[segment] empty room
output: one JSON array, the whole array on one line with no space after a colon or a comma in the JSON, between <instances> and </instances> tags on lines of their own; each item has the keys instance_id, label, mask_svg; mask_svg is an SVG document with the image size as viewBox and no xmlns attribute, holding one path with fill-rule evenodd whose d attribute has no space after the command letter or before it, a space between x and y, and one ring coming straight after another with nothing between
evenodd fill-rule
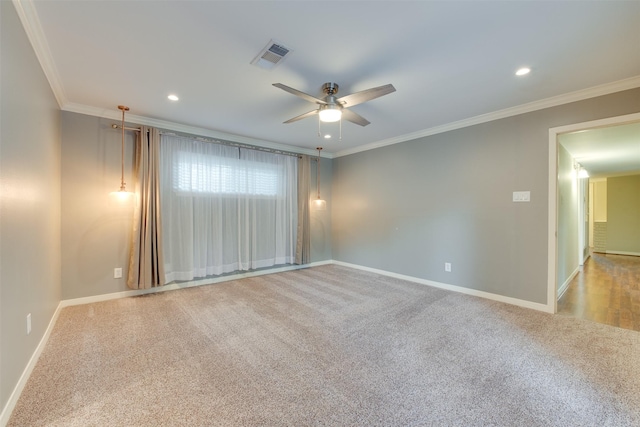
<instances>
[{"instance_id":1,"label":"empty room","mask_svg":"<svg viewBox=\"0 0 640 427\"><path fill-rule=\"evenodd\" d=\"M0 2L0 426L640 426L640 1L114 1L10 0Z\"/></svg>"}]
</instances>

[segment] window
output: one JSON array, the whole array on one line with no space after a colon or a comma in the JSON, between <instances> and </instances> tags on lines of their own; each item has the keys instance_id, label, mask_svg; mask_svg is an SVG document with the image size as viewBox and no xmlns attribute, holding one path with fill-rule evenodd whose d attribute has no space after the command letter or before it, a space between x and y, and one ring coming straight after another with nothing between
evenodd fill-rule
<instances>
[{"instance_id":1,"label":"window","mask_svg":"<svg viewBox=\"0 0 640 427\"><path fill-rule=\"evenodd\" d=\"M295 262L297 223L297 158L289 156L199 141L190 138L162 135L160 155L161 208L166 282L190 280L195 278Z\"/></svg>"},{"instance_id":2,"label":"window","mask_svg":"<svg viewBox=\"0 0 640 427\"><path fill-rule=\"evenodd\" d=\"M194 158L189 152L180 151L173 163L173 187L175 191L193 193L210 194L277 196L279 175L277 165L261 162L237 159L232 159L204 154Z\"/></svg>"}]
</instances>

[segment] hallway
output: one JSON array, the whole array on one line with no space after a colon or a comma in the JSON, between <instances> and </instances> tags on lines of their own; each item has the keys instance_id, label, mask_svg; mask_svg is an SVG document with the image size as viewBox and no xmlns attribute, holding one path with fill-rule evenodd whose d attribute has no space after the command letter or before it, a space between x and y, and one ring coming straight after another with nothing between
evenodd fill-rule
<instances>
[{"instance_id":1,"label":"hallway","mask_svg":"<svg viewBox=\"0 0 640 427\"><path fill-rule=\"evenodd\" d=\"M571 316L632 330L640 331L640 257L597 253L593 253L570 284L567 290L558 302L558 314Z\"/></svg>"}]
</instances>

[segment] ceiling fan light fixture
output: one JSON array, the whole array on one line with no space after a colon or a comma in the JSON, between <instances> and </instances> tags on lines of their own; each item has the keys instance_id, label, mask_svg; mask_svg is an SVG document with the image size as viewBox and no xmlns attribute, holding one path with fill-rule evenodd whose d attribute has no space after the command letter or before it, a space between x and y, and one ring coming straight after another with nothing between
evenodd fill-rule
<instances>
[{"instance_id":1,"label":"ceiling fan light fixture","mask_svg":"<svg viewBox=\"0 0 640 427\"><path fill-rule=\"evenodd\" d=\"M319 112L319 117L322 122L335 122L340 120L342 115L341 109L335 105L325 105L327 106L322 106Z\"/></svg>"},{"instance_id":2,"label":"ceiling fan light fixture","mask_svg":"<svg viewBox=\"0 0 640 427\"><path fill-rule=\"evenodd\" d=\"M361 126L366 126L371 123L363 117L348 108L375 99L393 92L397 90L390 84L368 89L337 98L336 96L339 86L335 83L327 82L322 87L322 91L327 95L322 98L318 98L285 85L281 83L273 83L274 86L301 98L318 105L317 109L308 112L295 117L284 122L285 124L294 122L312 116L318 116L318 136L320 136L320 126L321 122L335 122L345 120ZM344 109L345 114L342 113Z\"/></svg>"}]
</instances>

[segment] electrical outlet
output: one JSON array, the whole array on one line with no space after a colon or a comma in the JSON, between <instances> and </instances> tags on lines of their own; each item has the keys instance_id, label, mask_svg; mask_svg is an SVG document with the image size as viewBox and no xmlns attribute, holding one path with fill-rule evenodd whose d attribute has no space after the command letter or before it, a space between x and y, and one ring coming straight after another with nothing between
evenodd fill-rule
<instances>
[{"instance_id":1,"label":"electrical outlet","mask_svg":"<svg viewBox=\"0 0 640 427\"><path fill-rule=\"evenodd\" d=\"M122 268L114 268L114 279L117 279L122 278Z\"/></svg>"},{"instance_id":2,"label":"electrical outlet","mask_svg":"<svg viewBox=\"0 0 640 427\"><path fill-rule=\"evenodd\" d=\"M450 272L452 271L451 268L451 263L446 262L444 268L446 272Z\"/></svg>"},{"instance_id":3,"label":"electrical outlet","mask_svg":"<svg viewBox=\"0 0 640 427\"><path fill-rule=\"evenodd\" d=\"M26 318L27 324L27 334L28 336L31 332L31 313L29 313Z\"/></svg>"}]
</instances>

